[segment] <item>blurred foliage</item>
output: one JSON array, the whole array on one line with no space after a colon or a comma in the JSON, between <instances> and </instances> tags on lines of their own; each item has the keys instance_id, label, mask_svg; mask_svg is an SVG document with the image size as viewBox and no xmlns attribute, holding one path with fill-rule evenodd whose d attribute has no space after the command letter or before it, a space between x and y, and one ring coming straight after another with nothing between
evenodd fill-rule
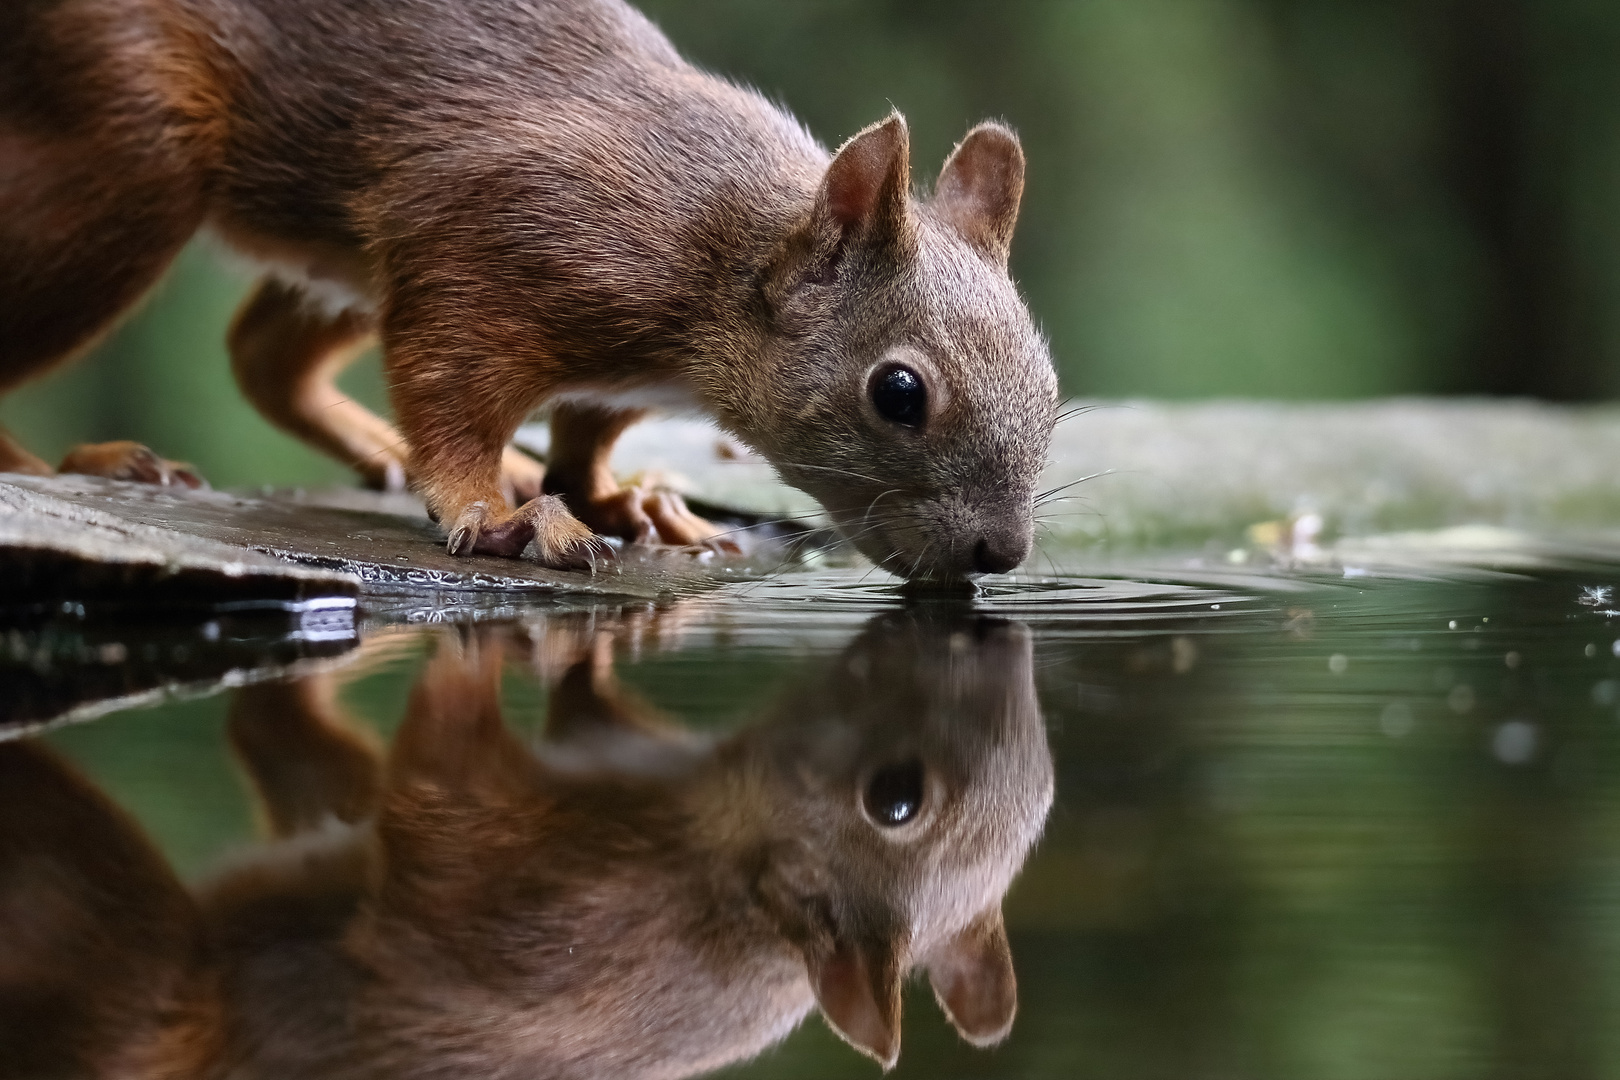
<instances>
[{"instance_id":1,"label":"blurred foliage","mask_svg":"<svg viewBox=\"0 0 1620 1080\"><path fill-rule=\"evenodd\" d=\"M995 5L953 0L650 0L642 5L690 58L783 100L830 146L897 106L910 119L919 186L974 121L1001 116L1022 132L1031 167L1013 268L1051 340L1067 392L1088 395L1343 397L1396 393L1483 392L1588 400L1620 391L1620 6L1585 0L1031 0ZM0 418L47 456L83 438L137 437L199 465L219 484L323 482L343 473L270 430L234 393L223 354L222 331L245 282L193 249L142 313L74 372L11 397ZM364 400L382 400L375 364L354 378Z\"/></svg>"}]
</instances>

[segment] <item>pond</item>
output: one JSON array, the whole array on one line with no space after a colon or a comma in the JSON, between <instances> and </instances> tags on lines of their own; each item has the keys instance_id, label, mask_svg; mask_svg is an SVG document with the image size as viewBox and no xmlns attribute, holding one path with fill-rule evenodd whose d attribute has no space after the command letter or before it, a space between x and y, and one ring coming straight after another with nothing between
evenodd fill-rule
<instances>
[{"instance_id":1,"label":"pond","mask_svg":"<svg viewBox=\"0 0 1620 1080\"><path fill-rule=\"evenodd\" d=\"M340 618L246 612L132 626L59 610L0 636L0 682L16 723L66 711L80 718L1 744L0 862L48 867L53 891L38 901L12 873L7 924L89 941L35 975L115 1042L158 1022L101 1000L129 988L156 1001L188 963L156 944L180 877L211 911L207 962L226 966L231 1038L265 1075L666 1075L715 1069L728 1078L874 1076L880 1072L813 1005L878 1058L898 1049L897 1077L1218 1077L1314 1080L1620 1076L1620 1041L1611 1022L1620 973L1620 565L1540 559L1532 568L1251 566L1200 556L1009 579L970 598L903 598L888 579L856 569L797 570L651 602L543 599L425 611L362 601L353 634ZM14 1047L52 1044L44 1007L10 1010ZM0 964L0 994L17 1003L27 954Z\"/></svg>"}]
</instances>

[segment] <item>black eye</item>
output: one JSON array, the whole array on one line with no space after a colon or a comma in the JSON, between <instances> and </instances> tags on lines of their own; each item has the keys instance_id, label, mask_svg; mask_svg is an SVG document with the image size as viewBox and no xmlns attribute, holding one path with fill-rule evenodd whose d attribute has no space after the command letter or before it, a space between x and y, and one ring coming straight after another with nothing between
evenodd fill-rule
<instances>
[{"instance_id":1,"label":"black eye","mask_svg":"<svg viewBox=\"0 0 1620 1080\"><path fill-rule=\"evenodd\" d=\"M870 389L871 399L879 414L889 421L909 427L921 426L926 418L927 408L927 392L922 379L915 371L903 366L894 366L882 370L873 379Z\"/></svg>"},{"instance_id":2,"label":"black eye","mask_svg":"<svg viewBox=\"0 0 1620 1080\"><path fill-rule=\"evenodd\" d=\"M881 826L892 827L903 825L913 819L919 811L923 795L923 767L920 761L915 760L885 767L879 770L868 783L863 799L865 809L872 820Z\"/></svg>"}]
</instances>

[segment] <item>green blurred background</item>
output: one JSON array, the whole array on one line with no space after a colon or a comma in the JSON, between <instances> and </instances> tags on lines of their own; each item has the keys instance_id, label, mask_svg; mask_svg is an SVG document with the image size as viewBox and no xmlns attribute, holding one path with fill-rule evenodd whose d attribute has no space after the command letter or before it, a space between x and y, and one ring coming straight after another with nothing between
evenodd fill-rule
<instances>
[{"instance_id":1,"label":"green blurred background","mask_svg":"<svg viewBox=\"0 0 1620 1080\"><path fill-rule=\"evenodd\" d=\"M1039 0L996 4L943 0L650 0L641 4L690 58L783 100L830 146L897 105L911 121L919 185L973 122L999 116L1021 131L1031 167L1013 269L1053 344L1067 393L1099 396L1337 398L1413 393L1488 393L1590 401L1620 393L1620 15L1612 0ZM221 344L230 312L250 282L204 245L190 249L144 309L88 360L0 403L0 420L48 458L85 439L134 437L196 464L218 485L322 483L345 473L272 430L235 394ZM345 380L364 401L384 400L374 359Z\"/></svg>"}]
</instances>

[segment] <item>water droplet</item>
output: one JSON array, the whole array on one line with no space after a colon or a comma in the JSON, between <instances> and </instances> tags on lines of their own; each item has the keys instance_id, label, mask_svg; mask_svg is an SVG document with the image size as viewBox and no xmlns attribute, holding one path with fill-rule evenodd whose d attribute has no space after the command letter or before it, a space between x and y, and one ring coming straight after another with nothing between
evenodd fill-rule
<instances>
[{"instance_id":1,"label":"water droplet","mask_svg":"<svg viewBox=\"0 0 1620 1080\"><path fill-rule=\"evenodd\" d=\"M1592 585L1590 586L1582 586L1576 599L1577 603L1590 607L1596 607L1605 605L1611 602L1614 587L1605 585Z\"/></svg>"}]
</instances>

